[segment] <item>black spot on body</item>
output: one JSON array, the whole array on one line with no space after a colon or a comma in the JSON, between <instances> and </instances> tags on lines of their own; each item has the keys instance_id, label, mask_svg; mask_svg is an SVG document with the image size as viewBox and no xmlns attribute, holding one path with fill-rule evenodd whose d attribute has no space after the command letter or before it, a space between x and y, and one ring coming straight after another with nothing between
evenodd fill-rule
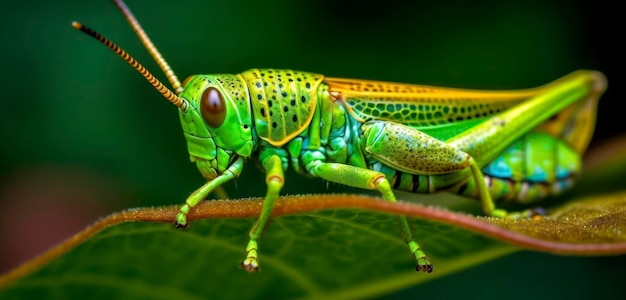
<instances>
[{"instance_id":1,"label":"black spot on body","mask_svg":"<svg viewBox=\"0 0 626 300\"><path fill-rule=\"evenodd\" d=\"M287 97L287 93L286 92L282 92L281 94L283 97Z\"/></svg>"},{"instance_id":2,"label":"black spot on body","mask_svg":"<svg viewBox=\"0 0 626 300\"><path fill-rule=\"evenodd\" d=\"M298 118L297 115L293 115L292 120L293 122L297 122Z\"/></svg>"},{"instance_id":3,"label":"black spot on body","mask_svg":"<svg viewBox=\"0 0 626 300\"><path fill-rule=\"evenodd\" d=\"M257 97L258 100L262 100L263 98L261 94L258 94Z\"/></svg>"},{"instance_id":4,"label":"black spot on body","mask_svg":"<svg viewBox=\"0 0 626 300\"><path fill-rule=\"evenodd\" d=\"M290 105L292 106L296 106L296 101L297 100L293 99L290 101Z\"/></svg>"},{"instance_id":5,"label":"black spot on body","mask_svg":"<svg viewBox=\"0 0 626 300\"><path fill-rule=\"evenodd\" d=\"M266 117L266 113L264 108L262 108L261 107L260 112L263 117Z\"/></svg>"},{"instance_id":6,"label":"black spot on body","mask_svg":"<svg viewBox=\"0 0 626 300\"><path fill-rule=\"evenodd\" d=\"M273 128L277 128L277 123L275 122L273 122L272 125Z\"/></svg>"},{"instance_id":7,"label":"black spot on body","mask_svg":"<svg viewBox=\"0 0 626 300\"><path fill-rule=\"evenodd\" d=\"M261 88L262 86L260 82L257 82L256 85L257 88Z\"/></svg>"},{"instance_id":8,"label":"black spot on body","mask_svg":"<svg viewBox=\"0 0 626 300\"><path fill-rule=\"evenodd\" d=\"M307 82L305 85L306 89L310 89L310 83Z\"/></svg>"},{"instance_id":9,"label":"black spot on body","mask_svg":"<svg viewBox=\"0 0 626 300\"><path fill-rule=\"evenodd\" d=\"M411 192L416 193L419 187L419 175L412 175L412 185Z\"/></svg>"},{"instance_id":10,"label":"black spot on body","mask_svg":"<svg viewBox=\"0 0 626 300\"><path fill-rule=\"evenodd\" d=\"M398 189L399 186L401 181L402 175L403 173L397 170L392 178L393 184L393 189Z\"/></svg>"},{"instance_id":11,"label":"black spot on body","mask_svg":"<svg viewBox=\"0 0 626 300\"><path fill-rule=\"evenodd\" d=\"M284 106L283 108L284 112L287 112L289 110L288 106Z\"/></svg>"}]
</instances>

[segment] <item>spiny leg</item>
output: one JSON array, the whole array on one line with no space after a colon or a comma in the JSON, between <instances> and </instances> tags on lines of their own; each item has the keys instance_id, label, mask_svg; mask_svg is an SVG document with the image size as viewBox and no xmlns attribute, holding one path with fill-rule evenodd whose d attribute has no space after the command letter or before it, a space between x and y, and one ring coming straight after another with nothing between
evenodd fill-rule
<instances>
[{"instance_id":1,"label":"spiny leg","mask_svg":"<svg viewBox=\"0 0 626 300\"><path fill-rule=\"evenodd\" d=\"M326 180L354 187L372 190L378 190L384 199L391 202L397 202L396 198L387 179L384 174L371 170L353 166L335 163L321 163L321 162L311 167L311 173ZM430 273L433 269L431 261L420 248L419 244L415 241L408 222L405 216L399 216L401 227L405 240L417 262L416 270Z\"/></svg>"},{"instance_id":2,"label":"spiny leg","mask_svg":"<svg viewBox=\"0 0 626 300\"><path fill-rule=\"evenodd\" d=\"M260 237L267 222L270 216L276 200L284 184L284 177L282 163L279 156L275 155L271 155L264 163L264 167L267 173L266 177L267 193L263 205L261 213L257 221L251 229L249 233L249 242L246 248L247 257L241 264L242 268L250 272L254 272L259 270L258 255L258 245L257 241Z\"/></svg>"},{"instance_id":3,"label":"spiny leg","mask_svg":"<svg viewBox=\"0 0 626 300\"><path fill-rule=\"evenodd\" d=\"M590 101L593 110L598 97L603 93L606 86L606 80L601 73L593 71L576 71L541 88L541 92L534 96L507 110L497 114L485 121L447 140L446 143L455 148L470 154L475 162L471 167L485 212L490 215L497 217L517 218L524 217L533 217L542 214L542 209L538 208L517 213L510 213L494 207L479 166L483 166L492 161L514 142L522 136L543 123L561 112L568 106L580 101ZM576 132L581 133L576 137L570 137L572 143L578 145L577 149L584 149L588 141L590 128L585 128ZM586 112L588 118L593 119L594 112ZM556 119L557 125L569 127L571 125L557 124L564 121Z\"/></svg>"},{"instance_id":4,"label":"spiny leg","mask_svg":"<svg viewBox=\"0 0 626 300\"><path fill-rule=\"evenodd\" d=\"M191 194L186 200L184 205L180 209L175 222L176 227L183 228L188 227L187 216L191 208L195 207L200 202L213 190L228 181L239 176L243 168L244 162L242 158L239 158L227 169L223 173L212 180L207 182Z\"/></svg>"}]
</instances>

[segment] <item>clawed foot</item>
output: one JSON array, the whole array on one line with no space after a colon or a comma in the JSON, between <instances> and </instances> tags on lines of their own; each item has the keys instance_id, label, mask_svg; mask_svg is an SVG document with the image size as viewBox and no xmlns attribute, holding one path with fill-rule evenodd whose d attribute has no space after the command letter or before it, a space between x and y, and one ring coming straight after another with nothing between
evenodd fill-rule
<instances>
[{"instance_id":1,"label":"clawed foot","mask_svg":"<svg viewBox=\"0 0 626 300\"><path fill-rule=\"evenodd\" d=\"M249 272L255 272L259 271L259 266L257 258L258 254L257 247L258 249L258 245L255 239L251 239L248 244L246 248L246 252L247 254L246 259L242 262L240 263L240 267L245 270Z\"/></svg>"},{"instance_id":2,"label":"clawed foot","mask_svg":"<svg viewBox=\"0 0 626 300\"><path fill-rule=\"evenodd\" d=\"M177 216L176 218L175 225L176 228L182 228L184 229L188 227L189 225L187 222L186 218L186 214L183 214L181 211Z\"/></svg>"},{"instance_id":3,"label":"clawed foot","mask_svg":"<svg viewBox=\"0 0 626 300\"><path fill-rule=\"evenodd\" d=\"M248 257L247 259L240 263L240 267L245 270L251 273L260 271L259 270L259 266L256 257Z\"/></svg>"},{"instance_id":4,"label":"clawed foot","mask_svg":"<svg viewBox=\"0 0 626 300\"><path fill-rule=\"evenodd\" d=\"M182 225L177 222L174 223L174 224L176 228L183 229L187 229L189 226L189 224Z\"/></svg>"},{"instance_id":5,"label":"clawed foot","mask_svg":"<svg viewBox=\"0 0 626 300\"><path fill-rule=\"evenodd\" d=\"M427 273L431 273L432 272L434 268L431 262L430 258L426 257L422 257L417 260L417 265L415 269L415 270L419 272L422 271Z\"/></svg>"},{"instance_id":6,"label":"clawed foot","mask_svg":"<svg viewBox=\"0 0 626 300\"><path fill-rule=\"evenodd\" d=\"M424 252L420 249L420 246L413 240L411 240L407 242L407 243L413 255L416 259L417 263L415 270L419 272L422 271L427 273L431 273L433 270L433 266L429 257L426 256Z\"/></svg>"}]
</instances>

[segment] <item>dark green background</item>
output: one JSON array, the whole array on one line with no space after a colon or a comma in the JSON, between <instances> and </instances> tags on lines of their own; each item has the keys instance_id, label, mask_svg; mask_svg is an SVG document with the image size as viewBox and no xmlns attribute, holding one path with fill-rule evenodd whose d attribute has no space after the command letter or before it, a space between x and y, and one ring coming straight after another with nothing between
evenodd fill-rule
<instances>
[{"instance_id":1,"label":"dark green background","mask_svg":"<svg viewBox=\"0 0 626 300\"><path fill-rule=\"evenodd\" d=\"M290 68L321 73L331 76L475 88L522 88L544 84L576 69L597 69L607 74L610 88L601 101L594 145L626 131L617 109L621 86L623 58L617 55L616 8L597 1L484 1L476 4L465 1L387 1L375 3L355 1L275 1L271 6L261 1L159 1L128 1L131 8L181 79L196 73L236 73L252 67ZM74 19L94 28L126 49L160 78L164 78L113 5L103 1L18 2L2 5L2 105L0 109L1 150L0 155L0 271L4 271L76 231L103 214L129 207L179 203L203 181L188 159L175 108L162 99L136 72L98 43L70 28ZM620 278L625 258L565 258L533 253L521 253L400 293L396 297L497 296L546 298L567 295L575 299L587 296L616 296L619 288L624 291ZM263 183L253 163L248 166L240 179L226 187L233 197L264 195ZM284 193L327 192L325 183L289 174Z\"/></svg>"}]
</instances>

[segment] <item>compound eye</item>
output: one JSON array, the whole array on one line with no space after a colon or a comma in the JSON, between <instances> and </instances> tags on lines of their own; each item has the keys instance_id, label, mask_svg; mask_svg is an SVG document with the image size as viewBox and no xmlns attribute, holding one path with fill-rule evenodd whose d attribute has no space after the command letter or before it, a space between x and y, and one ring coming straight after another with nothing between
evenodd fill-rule
<instances>
[{"instance_id":1,"label":"compound eye","mask_svg":"<svg viewBox=\"0 0 626 300\"><path fill-rule=\"evenodd\" d=\"M216 128L222 125L225 119L226 112L226 108L225 103L221 94L217 89L210 87L203 92L201 99L200 106L201 114L206 124L211 127Z\"/></svg>"}]
</instances>

